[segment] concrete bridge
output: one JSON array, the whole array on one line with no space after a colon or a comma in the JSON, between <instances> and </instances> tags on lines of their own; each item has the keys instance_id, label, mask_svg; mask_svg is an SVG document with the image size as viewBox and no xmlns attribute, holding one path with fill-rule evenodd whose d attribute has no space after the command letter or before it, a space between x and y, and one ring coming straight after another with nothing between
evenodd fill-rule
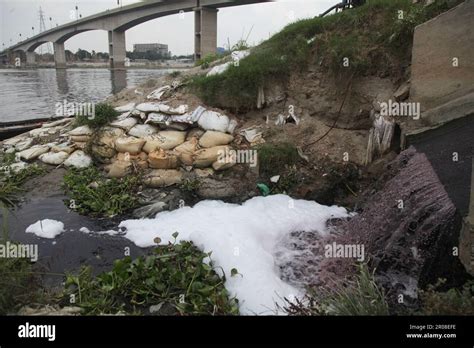
<instances>
[{"instance_id":1,"label":"concrete bridge","mask_svg":"<svg viewBox=\"0 0 474 348\"><path fill-rule=\"evenodd\" d=\"M265 2L269 2L273 0L149 0L146 1L103 12L90 16L50 29L10 47L2 53L12 55L24 52L27 66L35 66L35 49L46 42L53 42L55 64L57 69L66 68L66 58L64 44L68 39L83 32L94 30L108 30L110 69L125 69L126 48L125 31L137 25L160 17L187 12L195 12L195 58L199 59L210 53L215 53L217 48L217 14L219 8L244 5Z\"/></svg>"}]
</instances>

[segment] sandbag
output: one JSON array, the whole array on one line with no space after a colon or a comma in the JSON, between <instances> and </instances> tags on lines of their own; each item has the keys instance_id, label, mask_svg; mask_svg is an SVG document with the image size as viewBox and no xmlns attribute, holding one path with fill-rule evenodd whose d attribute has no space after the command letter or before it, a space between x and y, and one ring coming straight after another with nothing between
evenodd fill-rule
<instances>
[{"instance_id":1,"label":"sandbag","mask_svg":"<svg viewBox=\"0 0 474 348\"><path fill-rule=\"evenodd\" d=\"M111 148L115 148L115 142L117 138L122 137L125 135L125 131L119 128L109 127L104 127L100 132L98 136L94 138L94 143L98 145L105 145Z\"/></svg>"},{"instance_id":2,"label":"sandbag","mask_svg":"<svg viewBox=\"0 0 474 348\"><path fill-rule=\"evenodd\" d=\"M40 145L35 145L30 148L17 153L17 156L21 159L27 160L27 161L36 159L38 157L43 154L50 151L48 146Z\"/></svg>"},{"instance_id":3,"label":"sandbag","mask_svg":"<svg viewBox=\"0 0 474 348\"><path fill-rule=\"evenodd\" d=\"M119 121L115 121L110 124L111 127L114 127L119 128L127 132L136 125L138 121L134 118L133 117L129 117Z\"/></svg>"},{"instance_id":4,"label":"sandbag","mask_svg":"<svg viewBox=\"0 0 474 348\"><path fill-rule=\"evenodd\" d=\"M115 107L115 111L123 113L132 111L135 107L136 104L134 103L129 103L123 106Z\"/></svg>"},{"instance_id":5,"label":"sandbag","mask_svg":"<svg viewBox=\"0 0 474 348\"><path fill-rule=\"evenodd\" d=\"M129 161L116 161L107 167L109 171L107 175L108 177L115 178L122 178L126 176L131 173L132 165L133 164Z\"/></svg>"},{"instance_id":6,"label":"sandbag","mask_svg":"<svg viewBox=\"0 0 474 348\"><path fill-rule=\"evenodd\" d=\"M81 150L78 150L73 153L65 160L63 164L68 167L82 168L86 168L92 165L92 161L91 157L86 154Z\"/></svg>"},{"instance_id":7,"label":"sandbag","mask_svg":"<svg viewBox=\"0 0 474 348\"><path fill-rule=\"evenodd\" d=\"M92 129L88 126L87 125L85 126L81 126L74 129L68 132L67 134L71 136L77 136L88 135L92 135L93 133Z\"/></svg>"},{"instance_id":8,"label":"sandbag","mask_svg":"<svg viewBox=\"0 0 474 348\"><path fill-rule=\"evenodd\" d=\"M113 148L109 146L105 145L99 145L93 144L91 147L91 151L95 158L101 162L104 162L104 159L109 159L115 156L116 152L117 151Z\"/></svg>"},{"instance_id":9,"label":"sandbag","mask_svg":"<svg viewBox=\"0 0 474 348\"><path fill-rule=\"evenodd\" d=\"M142 152L141 152L138 154L133 155L129 153L123 153L119 152L117 155L117 160L120 161L141 161L145 160L146 161L148 159L148 155L146 153Z\"/></svg>"},{"instance_id":10,"label":"sandbag","mask_svg":"<svg viewBox=\"0 0 474 348\"><path fill-rule=\"evenodd\" d=\"M88 142L90 140L90 136L86 135L79 135L77 136L72 136L70 137L71 141L76 142Z\"/></svg>"},{"instance_id":11,"label":"sandbag","mask_svg":"<svg viewBox=\"0 0 474 348\"><path fill-rule=\"evenodd\" d=\"M76 150L71 146L66 143L61 143L63 144L56 145L51 147L51 151L54 152L65 152L69 154L70 154Z\"/></svg>"},{"instance_id":12,"label":"sandbag","mask_svg":"<svg viewBox=\"0 0 474 348\"><path fill-rule=\"evenodd\" d=\"M45 153L39 156L39 158L43 163L53 165L58 165L63 163L69 156L68 152L64 152L60 151L62 152L53 152Z\"/></svg>"},{"instance_id":13,"label":"sandbag","mask_svg":"<svg viewBox=\"0 0 474 348\"><path fill-rule=\"evenodd\" d=\"M75 141L74 146L76 149L84 150L87 146L87 142L76 142Z\"/></svg>"},{"instance_id":14,"label":"sandbag","mask_svg":"<svg viewBox=\"0 0 474 348\"><path fill-rule=\"evenodd\" d=\"M156 151L150 152L148 156L148 163L150 168L157 169L176 169L178 166L178 158L173 154L168 153L161 149Z\"/></svg>"},{"instance_id":15,"label":"sandbag","mask_svg":"<svg viewBox=\"0 0 474 348\"><path fill-rule=\"evenodd\" d=\"M158 128L154 126L147 124L138 124L131 128L128 132L129 135L134 136L139 138L143 138L150 135L154 134L158 132Z\"/></svg>"},{"instance_id":16,"label":"sandbag","mask_svg":"<svg viewBox=\"0 0 474 348\"><path fill-rule=\"evenodd\" d=\"M183 179L183 174L178 170L173 169L165 170L161 169L157 169L152 171L144 177L144 184L149 187L154 188L166 187L172 185L181 183Z\"/></svg>"},{"instance_id":17,"label":"sandbag","mask_svg":"<svg viewBox=\"0 0 474 348\"><path fill-rule=\"evenodd\" d=\"M120 137L116 139L115 144L115 149L120 152L132 154L139 154L141 151L146 140L133 137Z\"/></svg>"},{"instance_id":18,"label":"sandbag","mask_svg":"<svg viewBox=\"0 0 474 348\"><path fill-rule=\"evenodd\" d=\"M181 163L182 163L187 166L192 166L194 161L194 154L197 150L198 146L198 142L197 138L191 138L191 139L178 146L174 149L174 151L177 155Z\"/></svg>"},{"instance_id":19,"label":"sandbag","mask_svg":"<svg viewBox=\"0 0 474 348\"><path fill-rule=\"evenodd\" d=\"M145 152L149 153L158 149L168 150L172 149L181 144L185 141L186 133L178 131L162 131L158 133L150 136L145 137L146 143L143 149Z\"/></svg>"},{"instance_id":20,"label":"sandbag","mask_svg":"<svg viewBox=\"0 0 474 348\"><path fill-rule=\"evenodd\" d=\"M231 142L232 142L234 138L232 135L220 132L214 131L206 131L199 140L199 145L203 147L208 148L223 145L227 145Z\"/></svg>"},{"instance_id":21,"label":"sandbag","mask_svg":"<svg viewBox=\"0 0 474 348\"><path fill-rule=\"evenodd\" d=\"M207 167L211 165L218 160L219 156L221 156L226 153L230 151L230 146L215 146L217 147L208 148L197 151L194 156L194 161L193 166L200 168Z\"/></svg>"},{"instance_id":22,"label":"sandbag","mask_svg":"<svg viewBox=\"0 0 474 348\"><path fill-rule=\"evenodd\" d=\"M22 151L27 149L31 147L35 139L29 138L15 144L14 147L16 151Z\"/></svg>"}]
</instances>

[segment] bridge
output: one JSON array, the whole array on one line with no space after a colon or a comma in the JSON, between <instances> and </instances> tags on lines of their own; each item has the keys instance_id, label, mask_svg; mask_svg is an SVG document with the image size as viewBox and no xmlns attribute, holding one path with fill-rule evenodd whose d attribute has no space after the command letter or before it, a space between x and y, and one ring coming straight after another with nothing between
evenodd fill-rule
<instances>
[{"instance_id":1,"label":"bridge","mask_svg":"<svg viewBox=\"0 0 474 348\"><path fill-rule=\"evenodd\" d=\"M146 1L106 11L65 24L40 33L26 40L20 42L6 49L2 54L16 55L20 52L24 52L27 66L35 66L35 49L41 45L49 42L53 43L55 65L57 69L66 69L65 41L78 34L93 30L104 30L108 32L109 61L111 69L125 69L126 47L125 31L144 22L161 17L188 12L195 12L195 59L199 59L211 53L215 53L217 48L217 14L220 8L266 2L270 2L273 0L149 0Z\"/></svg>"}]
</instances>

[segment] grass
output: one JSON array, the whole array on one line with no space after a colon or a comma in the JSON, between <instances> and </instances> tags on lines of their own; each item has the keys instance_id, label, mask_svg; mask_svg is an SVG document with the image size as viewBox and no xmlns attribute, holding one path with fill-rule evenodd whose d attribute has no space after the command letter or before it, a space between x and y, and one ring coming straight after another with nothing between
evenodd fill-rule
<instances>
[{"instance_id":1,"label":"grass","mask_svg":"<svg viewBox=\"0 0 474 348\"><path fill-rule=\"evenodd\" d=\"M389 308L382 289L375 283L374 273L369 270L366 264L360 264L358 267L358 272L353 280L348 280L342 284L338 283L332 286L328 285L310 290L307 296L307 303L303 304L302 302L290 303L286 310L288 314L295 315L333 315L356 316L368 315L372 316L389 314Z\"/></svg>"},{"instance_id":2,"label":"grass","mask_svg":"<svg viewBox=\"0 0 474 348\"><path fill-rule=\"evenodd\" d=\"M136 194L141 181L139 175L131 175L121 179L112 178L108 180L96 167L92 167L84 169L70 169L64 177L64 188L71 199L67 202L68 206L82 214L89 214L95 216L113 216L123 214L138 206L138 200Z\"/></svg>"},{"instance_id":3,"label":"grass","mask_svg":"<svg viewBox=\"0 0 474 348\"><path fill-rule=\"evenodd\" d=\"M265 178L268 178L275 175L279 175L289 167L295 165L299 159L298 151L294 145L289 143L280 143L272 144L266 143L257 147L257 150L260 175Z\"/></svg>"},{"instance_id":4,"label":"grass","mask_svg":"<svg viewBox=\"0 0 474 348\"><path fill-rule=\"evenodd\" d=\"M274 83L286 83L293 72L303 71L310 65L316 65L337 76L362 75L375 74L385 70L392 74L403 66L402 62L410 63L412 36L415 26L433 17L461 1L440 0L429 6L416 5L410 0L369 0L366 5L330 16L300 20L289 25L279 32L253 49L251 55L239 61L239 66L231 66L223 74L208 77L199 75L191 81L191 89L210 106L226 107L238 112L255 108L259 86L270 86ZM344 67L343 58L349 58L349 67ZM403 11L403 18L399 18L399 11Z\"/></svg>"},{"instance_id":5,"label":"grass","mask_svg":"<svg viewBox=\"0 0 474 348\"><path fill-rule=\"evenodd\" d=\"M79 275L68 275L66 283L66 290L64 294L64 301L69 303L73 294L76 300L75 304L83 308L85 314L90 315L123 313L130 314L150 314L149 310L151 306L156 306L158 314L189 315L238 315L238 301L230 297L224 286L225 279L218 276L211 264L202 263L211 254L201 252L190 242L175 243L155 248L153 255L141 257L133 260L129 257L116 261L112 270L93 277L89 268L83 268Z\"/></svg>"},{"instance_id":6,"label":"grass","mask_svg":"<svg viewBox=\"0 0 474 348\"><path fill-rule=\"evenodd\" d=\"M82 126L86 125L93 129L97 129L107 125L111 122L115 120L119 114L111 105L104 103L100 103L95 106L95 115L93 116L80 115L76 116L75 126Z\"/></svg>"}]
</instances>

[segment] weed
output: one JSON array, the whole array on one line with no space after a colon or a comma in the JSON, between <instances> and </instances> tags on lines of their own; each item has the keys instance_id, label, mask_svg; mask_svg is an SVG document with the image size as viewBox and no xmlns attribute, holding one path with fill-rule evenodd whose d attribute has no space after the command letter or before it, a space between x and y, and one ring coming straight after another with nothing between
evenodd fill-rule
<instances>
[{"instance_id":1,"label":"weed","mask_svg":"<svg viewBox=\"0 0 474 348\"><path fill-rule=\"evenodd\" d=\"M282 143L272 144L266 143L257 147L258 159L260 175L264 177L269 177L280 174L288 167L295 165L299 159L298 151L294 145L289 143Z\"/></svg>"},{"instance_id":2,"label":"weed","mask_svg":"<svg viewBox=\"0 0 474 348\"><path fill-rule=\"evenodd\" d=\"M101 172L94 167L83 169L70 169L64 177L64 187L70 198L67 204L73 209L82 214L90 214L98 216L113 216L124 213L138 206L138 200L135 194L138 190L139 185L141 181L139 176L133 175L120 179L113 178L109 179L105 178Z\"/></svg>"},{"instance_id":3,"label":"weed","mask_svg":"<svg viewBox=\"0 0 474 348\"><path fill-rule=\"evenodd\" d=\"M111 105L104 103L100 103L95 106L95 114L93 117L85 115L76 116L75 125L78 126L88 125L91 128L96 129L104 126L116 119L119 114Z\"/></svg>"},{"instance_id":4,"label":"weed","mask_svg":"<svg viewBox=\"0 0 474 348\"><path fill-rule=\"evenodd\" d=\"M422 305L419 314L426 315L474 315L474 281L469 281L460 289L452 288L445 292L439 292L438 288L444 284L445 280L439 280L437 284L429 286L427 290L420 291L420 297Z\"/></svg>"},{"instance_id":5,"label":"weed","mask_svg":"<svg viewBox=\"0 0 474 348\"><path fill-rule=\"evenodd\" d=\"M224 286L225 278L220 278L213 268L212 263L203 263L211 254L201 252L190 242L175 243L164 246L160 246L155 249L153 255L141 257L133 260L129 257L116 261L111 271L92 277L90 268L83 268L78 276L68 275L66 282L65 301L69 302L70 296L74 293L76 300L76 304L84 309L87 315L126 313L131 314L149 314L150 305L157 308L158 314L209 315L238 314L238 301L230 296Z\"/></svg>"},{"instance_id":6,"label":"weed","mask_svg":"<svg viewBox=\"0 0 474 348\"><path fill-rule=\"evenodd\" d=\"M200 181L196 179L192 180L191 179L187 179L181 184L180 185L180 190L193 194L198 190L200 185Z\"/></svg>"}]
</instances>

